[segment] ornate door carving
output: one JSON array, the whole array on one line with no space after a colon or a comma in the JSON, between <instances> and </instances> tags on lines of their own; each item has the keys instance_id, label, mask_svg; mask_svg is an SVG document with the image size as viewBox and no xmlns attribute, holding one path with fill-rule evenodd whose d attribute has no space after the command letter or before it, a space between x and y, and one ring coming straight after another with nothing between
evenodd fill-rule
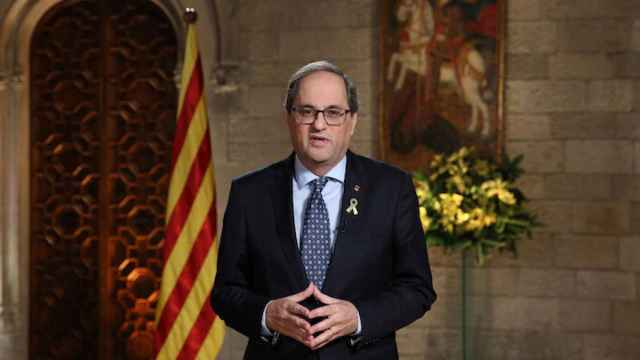
<instances>
[{"instance_id":1,"label":"ornate door carving","mask_svg":"<svg viewBox=\"0 0 640 360\"><path fill-rule=\"evenodd\" d=\"M38 24L31 45L31 174L30 359L150 359L152 354L154 310L160 276L165 204L176 110L176 92L174 78L177 54L175 32L165 14L149 0L64 1L49 11Z\"/></svg>"}]
</instances>

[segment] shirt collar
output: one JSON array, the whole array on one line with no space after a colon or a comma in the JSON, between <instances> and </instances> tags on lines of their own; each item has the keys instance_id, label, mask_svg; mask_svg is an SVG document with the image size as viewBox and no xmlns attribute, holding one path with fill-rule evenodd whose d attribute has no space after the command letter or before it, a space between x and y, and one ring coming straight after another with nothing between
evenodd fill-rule
<instances>
[{"instance_id":1,"label":"shirt collar","mask_svg":"<svg viewBox=\"0 0 640 360\"><path fill-rule=\"evenodd\" d=\"M312 181L319 177L306 168L299 159L296 154L294 161L294 169L295 173L294 177L299 190L305 186L311 181ZM325 176L332 180L344 183L346 171L346 164L347 160L345 155Z\"/></svg>"}]
</instances>

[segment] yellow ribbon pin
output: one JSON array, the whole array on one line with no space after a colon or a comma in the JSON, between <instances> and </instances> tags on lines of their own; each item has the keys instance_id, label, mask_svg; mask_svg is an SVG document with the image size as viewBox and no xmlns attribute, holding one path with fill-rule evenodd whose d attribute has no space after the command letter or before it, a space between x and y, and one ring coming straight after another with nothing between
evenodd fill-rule
<instances>
[{"instance_id":1,"label":"yellow ribbon pin","mask_svg":"<svg viewBox=\"0 0 640 360\"><path fill-rule=\"evenodd\" d=\"M354 215L358 215L358 212L357 207L358 203L357 199L353 198L351 199L350 200L350 205L346 210L347 213L351 213Z\"/></svg>"}]
</instances>

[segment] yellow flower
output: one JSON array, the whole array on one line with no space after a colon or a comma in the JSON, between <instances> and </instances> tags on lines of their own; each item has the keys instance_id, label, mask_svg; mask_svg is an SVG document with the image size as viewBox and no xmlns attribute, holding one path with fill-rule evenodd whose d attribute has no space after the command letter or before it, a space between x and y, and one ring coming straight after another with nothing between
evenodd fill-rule
<instances>
[{"instance_id":1,"label":"yellow flower","mask_svg":"<svg viewBox=\"0 0 640 360\"><path fill-rule=\"evenodd\" d=\"M443 212L441 215L441 222L444 224L452 223L456 220L455 219L456 212L450 213L452 212Z\"/></svg>"},{"instance_id":2,"label":"yellow flower","mask_svg":"<svg viewBox=\"0 0 640 360\"><path fill-rule=\"evenodd\" d=\"M436 171L435 166L433 167L435 171L431 174L429 178L431 181L435 181L438 177L439 176L444 173L447 172L447 167L443 166L439 166Z\"/></svg>"},{"instance_id":3,"label":"yellow flower","mask_svg":"<svg viewBox=\"0 0 640 360\"><path fill-rule=\"evenodd\" d=\"M459 175L455 175L448 180L449 184L451 184L456 187L457 191L461 193L465 191L466 187L463 178Z\"/></svg>"},{"instance_id":4,"label":"yellow flower","mask_svg":"<svg viewBox=\"0 0 640 360\"><path fill-rule=\"evenodd\" d=\"M460 206L462 202L463 198L460 194L449 194L445 193L439 195L441 202L442 209L441 214L442 212L443 217L453 221Z\"/></svg>"},{"instance_id":5,"label":"yellow flower","mask_svg":"<svg viewBox=\"0 0 640 360\"><path fill-rule=\"evenodd\" d=\"M470 153L470 149L466 147L462 147L456 152L452 154L447 158L447 162L450 163L454 163L462 160L467 157Z\"/></svg>"},{"instance_id":6,"label":"yellow flower","mask_svg":"<svg viewBox=\"0 0 640 360\"><path fill-rule=\"evenodd\" d=\"M481 185L481 189L486 195L489 198L497 196L499 200L506 204L511 205L515 204L515 199L514 194L507 190L507 186L508 184L501 179L492 180L486 181Z\"/></svg>"},{"instance_id":7,"label":"yellow flower","mask_svg":"<svg viewBox=\"0 0 640 360\"><path fill-rule=\"evenodd\" d=\"M441 215L440 222L445 230L450 233L454 233L454 224L464 222L468 216L459 208L464 198L460 194L454 193L444 193L439 195L440 203L438 206L440 208L439 212Z\"/></svg>"},{"instance_id":8,"label":"yellow flower","mask_svg":"<svg viewBox=\"0 0 640 360\"><path fill-rule=\"evenodd\" d=\"M489 226L495 223L496 223L496 214L490 213L484 217L484 222L485 226Z\"/></svg>"},{"instance_id":9,"label":"yellow flower","mask_svg":"<svg viewBox=\"0 0 640 360\"><path fill-rule=\"evenodd\" d=\"M439 195L439 197L445 208L450 207L455 207L455 208L459 207L462 202L463 198L460 194L454 193L444 193Z\"/></svg>"},{"instance_id":10,"label":"yellow flower","mask_svg":"<svg viewBox=\"0 0 640 360\"><path fill-rule=\"evenodd\" d=\"M443 225L446 231L451 234L453 233L453 224L451 223L443 223Z\"/></svg>"},{"instance_id":11,"label":"yellow flower","mask_svg":"<svg viewBox=\"0 0 640 360\"><path fill-rule=\"evenodd\" d=\"M468 168L465 162L461 159L458 162L458 166L462 174L466 174L468 172Z\"/></svg>"},{"instance_id":12,"label":"yellow flower","mask_svg":"<svg viewBox=\"0 0 640 360\"><path fill-rule=\"evenodd\" d=\"M430 228L431 220L428 216L426 207L420 206L419 209L419 215L421 224L424 232L425 232Z\"/></svg>"},{"instance_id":13,"label":"yellow flower","mask_svg":"<svg viewBox=\"0 0 640 360\"><path fill-rule=\"evenodd\" d=\"M510 191L506 191L506 190L498 193L498 196L499 200L508 205L512 205L515 204L516 201L514 195Z\"/></svg>"},{"instance_id":14,"label":"yellow flower","mask_svg":"<svg viewBox=\"0 0 640 360\"><path fill-rule=\"evenodd\" d=\"M441 224L446 227L447 225L452 224L454 219L451 214L442 214L440 221ZM455 215L454 213L453 215Z\"/></svg>"},{"instance_id":15,"label":"yellow flower","mask_svg":"<svg viewBox=\"0 0 640 360\"><path fill-rule=\"evenodd\" d=\"M421 204L425 201L426 201L430 194L430 191L428 183L424 181L414 179L414 184L419 202Z\"/></svg>"},{"instance_id":16,"label":"yellow flower","mask_svg":"<svg viewBox=\"0 0 640 360\"><path fill-rule=\"evenodd\" d=\"M439 166L443 159L443 156L438 154L434 156L431 162L431 167L434 167Z\"/></svg>"},{"instance_id":17,"label":"yellow flower","mask_svg":"<svg viewBox=\"0 0 640 360\"><path fill-rule=\"evenodd\" d=\"M470 215L461 210L458 210L456 213L456 218L455 220L457 225L460 225L466 222L470 217Z\"/></svg>"},{"instance_id":18,"label":"yellow flower","mask_svg":"<svg viewBox=\"0 0 640 360\"><path fill-rule=\"evenodd\" d=\"M478 230L495 223L495 214L489 214L487 215L483 209L476 207L471 212L470 219L464 228L469 231L473 231Z\"/></svg>"},{"instance_id":19,"label":"yellow flower","mask_svg":"<svg viewBox=\"0 0 640 360\"><path fill-rule=\"evenodd\" d=\"M438 212L442 211L441 210L441 205L439 201L434 198L431 205L434 210Z\"/></svg>"}]
</instances>

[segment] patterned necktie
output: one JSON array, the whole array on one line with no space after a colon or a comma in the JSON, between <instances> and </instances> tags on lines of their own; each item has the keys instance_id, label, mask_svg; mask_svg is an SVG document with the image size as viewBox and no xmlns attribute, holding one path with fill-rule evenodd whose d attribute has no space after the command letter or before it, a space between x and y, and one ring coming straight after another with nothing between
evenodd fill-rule
<instances>
[{"instance_id":1,"label":"patterned necktie","mask_svg":"<svg viewBox=\"0 0 640 360\"><path fill-rule=\"evenodd\" d=\"M322 196L322 190L329 180L325 177L321 177L310 182L312 189L305 211L301 239L301 251L302 259L307 275L308 280L313 283L320 289L322 288L329 262L330 256L330 229L328 211Z\"/></svg>"}]
</instances>

